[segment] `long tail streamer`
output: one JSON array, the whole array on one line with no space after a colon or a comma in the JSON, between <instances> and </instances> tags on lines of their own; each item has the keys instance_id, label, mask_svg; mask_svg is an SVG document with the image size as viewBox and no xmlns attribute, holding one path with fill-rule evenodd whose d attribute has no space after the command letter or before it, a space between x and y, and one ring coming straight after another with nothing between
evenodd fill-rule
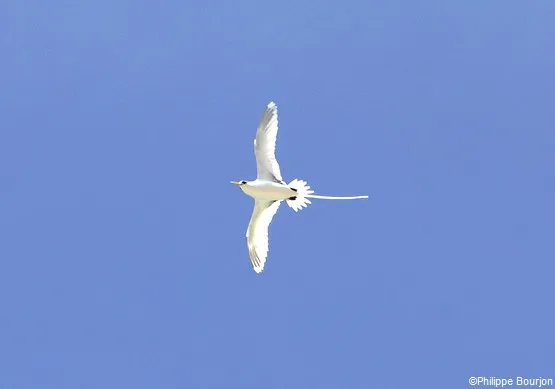
<instances>
[{"instance_id":1,"label":"long tail streamer","mask_svg":"<svg viewBox=\"0 0 555 389\"><path fill-rule=\"evenodd\" d=\"M367 196L354 196L344 197L332 196L312 195L308 195L308 194L304 197L311 198L321 199L336 200L346 200L361 199L365 199L369 197Z\"/></svg>"},{"instance_id":2,"label":"long tail streamer","mask_svg":"<svg viewBox=\"0 0 555 389\"><path fill-rule=\"evenodd\" d=\"M287 204L296 212L302 209L307 207L311 202L308 198L331 200L344 200L365 199L369 196L355 196L345 197L329 196L315 195L313 190L311 190L306 181L295 179L289 185L290 187L295 189L297 193L297 196L295 196L291 199L286 200Z\"/></svg>"}]
</instances>

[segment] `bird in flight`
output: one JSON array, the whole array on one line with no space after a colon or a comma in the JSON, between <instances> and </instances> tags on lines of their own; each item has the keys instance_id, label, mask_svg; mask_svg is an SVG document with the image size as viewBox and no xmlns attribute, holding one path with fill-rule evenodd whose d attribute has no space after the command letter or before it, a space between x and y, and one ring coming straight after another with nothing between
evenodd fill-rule
<instances>
[{"instance_id":1,"label":"bird in flight","mask_svg":"<svg viewBox=\"0 0 555 389\"><path fill-rule=\"evenodd\" d=\"M296 179L287 184L282 178L279 165L275 156L275 148L278 129L278 115L276 103L270 102L263 114L257 129L256 137L254 141L254 149L257 165L257 178L253 181L230 181L236 185L245 193L255 199L254 208L246 234L249 256L256 273L261 273L264 268L269 248L268 237L268 228L282 201L286 201L287 205L297 212L312 202L308 198L335 200L347 200L368 198L368 196L337 197L316 195L310 188L305 181Z\"/></svg>"}]
</instances>

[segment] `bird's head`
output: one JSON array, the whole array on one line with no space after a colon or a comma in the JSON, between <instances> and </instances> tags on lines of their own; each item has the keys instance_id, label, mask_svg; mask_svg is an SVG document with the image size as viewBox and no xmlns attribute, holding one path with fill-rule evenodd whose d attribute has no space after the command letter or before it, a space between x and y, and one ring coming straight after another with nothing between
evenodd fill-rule
<instances>
[{"instance_id":1,"label":"bird's head","mask_svg":"<svg viewBox=\"0 0 555 389\"><path fill-rule=\"evenodd\" d=\"M240 186L247 184L247 181L243 180L241 181L231 181L231 183L238 186L238 187L242 187Z\"/></svg>"}]
</instances>

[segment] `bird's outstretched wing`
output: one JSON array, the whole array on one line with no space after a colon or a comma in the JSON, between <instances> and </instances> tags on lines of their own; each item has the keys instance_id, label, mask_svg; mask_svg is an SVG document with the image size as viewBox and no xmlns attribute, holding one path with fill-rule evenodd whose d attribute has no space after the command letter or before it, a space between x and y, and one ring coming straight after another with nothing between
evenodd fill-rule
<instances>
[{"instance_id":1,"label":"bird's outstretched wing","mask_svg":"<svg viewBox=\"0 0 555 389\"><path fill-rule=\"evenodd\" d=\"M254 149L257 162L257 179L262 180L282 182L282 179L279 165L275 157L275 150L278 127L278 116L277 107L274 102L270 102L267 107L263 115L259 124L254 142Z\"/></svg>"},{"instance_id":2,"label":"bird's outstretched wing","mask_svg":"<svg viewBox=\"0 0 555 389\"><path fill-rule=\"evenodd\" d=\"M280 205L281 201L273 201L255 200L255 204L252 216L246 233L249 256L255 272L259 273L263 270L266 260L269 248L268 237L268 228Z\"/></svg>"}]
</instances>

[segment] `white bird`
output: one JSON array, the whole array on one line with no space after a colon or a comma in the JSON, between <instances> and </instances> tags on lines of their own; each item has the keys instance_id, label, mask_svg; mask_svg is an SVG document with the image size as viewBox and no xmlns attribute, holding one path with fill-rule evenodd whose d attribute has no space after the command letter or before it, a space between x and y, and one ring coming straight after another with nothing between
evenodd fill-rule
<instances>
[{"instance_id":1,"label":"white bird","mask_svg":"<svg viewBox=\"0 0 555 389\"><path fill-rule=\"evenodd\" d=\"M285 200L289 206L296 212L311 203L310 198L337 200L347 200L368 198L368 196L336 197L315 195L305 181L295 179L288 184L282 179L280 168L275 156L275 148L278 129L278 112L275 103L269 102L259 124L254 142L254 148L257 165L257 179L253 181L230 181L237 186L245 193L255 199L254 208L246 234L249 256L255 272L260 273L264 268L269 248L268 239L268 228L282 201Z\"/></svg>"}]
</instances>

